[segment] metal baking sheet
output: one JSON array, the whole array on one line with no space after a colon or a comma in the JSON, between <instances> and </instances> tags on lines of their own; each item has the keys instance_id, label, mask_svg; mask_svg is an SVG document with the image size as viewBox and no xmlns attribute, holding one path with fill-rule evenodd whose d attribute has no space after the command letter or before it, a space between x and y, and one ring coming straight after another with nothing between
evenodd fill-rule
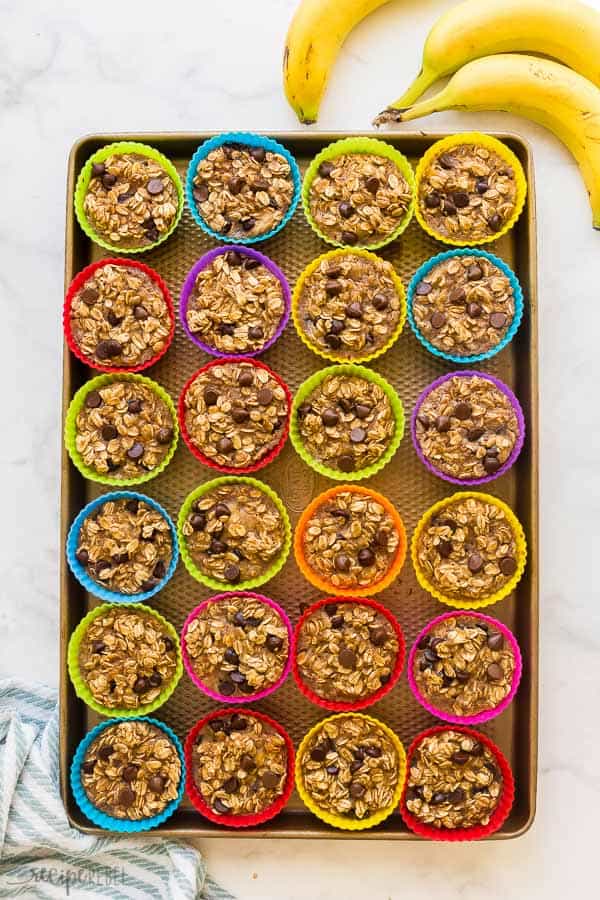
<instances>
[{"instance_id":1,"label":"metal baking sheet","mask_svg":"<svg viewBox=\"0 0 600 900\"><path fill-rule=\"evenodd\" d=\"M525 527L530 556L524 577L513 594L488 610L515 632L524 656L523 678L515 700L507 712L481 727L505 752L515 775L516 795L512 813L492 839L511 839L525 833L535 816L537 770L538 616L538 449L536 239L533 169L530 148L516 135L498 134L518 156L526 171L529 188L525 209L513 231L488 248L503 258L515 269L525 292L525 316L513 343L480 368L501 378L517 393L527 420L527 434L523 452L513 469L485 489L510 503ZM61 571L61 687L60 750L62 795L72 825L91 833L100 833L77 808L68 783L69 764L78 743L99 718L76 697L67 675L67 640L82 617L97 603L70 574L63 555ZM183 176L196 147L213 133L99 134L80 139L72 148L68 166L65 287L84 266L107 255L84 235L75 219L72 200L76 178L84 162L97 148L116 140L140 140L156 147L171 159ZM409 534L425 508L455 489L427 472L415 453L408 433L388 467L367 482L389 497L401 513ZM242 834L261 837L417 840L396 812L375 829L359 832L334 830L308 812L294 792L287 808L275 819ZM422 388L451 368L425 351L407 326L396 345L372 366L393 384L409 414ZM165 278L176 302L188 268L215 243L196 227L187 208L175 233L165 243L142 258ZM257 474L283 497L294 525L309 501L332 483L305 466L288 443L278 459ZM404 629L408 648L425 623L446 609L419 588L408 559L397 582L376 597L393 611ZM291 286L308 261L329 249L313 234L299 207L288 226L259 248L284 270ZM173 460L163 473L141 489L162 503L174 518L189 490L219 474L201 465L181 441ZM328 713L303 697L290 677L282 688L255 706L286 726L296 746L305 732ZM396 730L406 747L417 733L435 722L414 700L404 674L391 693L368 710ZM262 358L295 390L304 379L327 364L302 344L290 323L281 339ZM165 357L145 374L159 381L175 400L188 377L210 359L187 339L179 323L173 344ZM189 611L212 593L194 581L180 562L176 576L151 603L180 630ZM198 691L185 674L170 700L156 712L183 739L195 722L217 705ZM423 261L446 248L429 238L414 220L402 237L380 253L395 265L405 284ZM283 605L295 623L299 615L299 603L316 601L321 595L304 580L291 555L282 571L261 589ZM62 452L61 538L63 547L69 526L78 511L91 499L109 490L84 479ZM187 801L158 831L172 836L237 838L241 832L222 828L203 819ZM347 133L273 133L297 158L302 170L322 147ZM62 418L75 391L93 374L64 347ZM381 135L415 162L441 134L385 133Z\"/></svg>"}]
</instances>

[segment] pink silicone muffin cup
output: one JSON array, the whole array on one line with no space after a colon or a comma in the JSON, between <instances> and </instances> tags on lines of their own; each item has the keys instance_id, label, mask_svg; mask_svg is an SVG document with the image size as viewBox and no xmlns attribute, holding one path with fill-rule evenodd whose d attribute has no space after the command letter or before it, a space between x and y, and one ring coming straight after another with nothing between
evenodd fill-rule
<instances>
[{"instance_id":1,"label":"pink silicone muffin cup","mask_svg":"<svg viewBox=\"0 0 600 900\"><path fill-rule=\"evenodd\" d=\"M216 358L225 359L232 354L222 353L214 347L204 342L191 331L187 322L187 309L199 272L206 268L219 256L232 252L236 252L243 257L249 257L258 261L274 275L281 284L283 296L284 308L280 321L273 335L263 344L258 349L244 352L236 351L237 357L251 358L262 354L276 342L283 332L289 319L291 307L291 292L285 276L279 267L267 256L252 248L241 245L226 245L228 246L214 248L202 256L193 266L187 275L181 291L179 308L180 320L187 337L202 350Z\"/></svg>"},{"instance_id":2,"label":"pink silicone muffin cup","mask_svg":"<svg viewBox=\"0 0 600 900\"><path fill-rule=\"evenodd\" d=\"M520 403L514 394L504 382L487 373L472 370L466 371L460 371L452 372L440 377L427 386L416 401L411 418L411 438L418 457L425 467L434 475L446 481L457 485L470 486L475 486L487 483L498 478L510 469L520 454L524 441L526 428L524 416ZM451 476L439 470L426 458L417 439L416 428L417 419L421 405L431 391L454 377L474 377L480 377L493 383L509 400L517 418L518 433L516 442L509 456L501 467L495 473L476 479L462 479Z\"/></svg>"},{"instance_id":3,"label":"pink silicone muffin cup","mask_svg":"<svg viewBox=\"0 0 600 900\"><path fill-rule=\"evenodd\" d=\"M183 662L189 676L198 689L213 699L219 702L229 704L252 703L267 697L281 686L289 674L292 666L293 632L291 621L281 606L271 599L261 594L251 591L229 591L220 594L214 595L201 603L189 614L183 626L180 639ZM280 678L270 687L247 696L226 696L213 690L203 683L194 671L187 649L185 638L187 630L194 619L210 604L217 602L230 601L235 596L252 597L275 609L285 625L288 635L288 658Z\"/></svg>"},{"instance_id":4,"label":"pink silicone muffin cup","mask_svg":"<svg viewBox=\"0 0 600 900\"><path fill-rule=\"evenodd\" d=\"M515 695L519 685L522 673L522 655L518 644L512 632L502 623L496 619L481 613L476 610L455 610L443 614L430 621L418 635L410 651L407 667L407 675L410 688L419 704L435 717L449 723L463 725L477 725L496 717L509 706ZM414 664L419 642L434 627L439 623L451 618L455 618L464 616L481 620L499 631L512 649L515 661L515 669L509 694L494 708L471 716L454 716L437 708L426 700L420 692L414 674Z\"/></svg>"}]
</instances>

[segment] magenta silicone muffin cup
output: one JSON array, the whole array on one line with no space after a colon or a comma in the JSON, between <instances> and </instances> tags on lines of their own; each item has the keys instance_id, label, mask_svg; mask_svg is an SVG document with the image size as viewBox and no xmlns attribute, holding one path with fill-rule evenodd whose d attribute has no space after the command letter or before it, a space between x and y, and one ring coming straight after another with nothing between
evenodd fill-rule
<instances>
[{"instance_id":1,"label":"magenta silicone muffin cup","mask_svg":"<svg viewBox=\"0 0 600 900\"><path fill-rule=\"evenodd\" d=\"M279 688L284 682L290 673L292 665L292 657L293 631L290 619L281 606L270 598L252 591L230 591L214 595L201 603L188 615L181 632L180 640L183 663L190 678L197 688L211 698L219 702L229 704L251 703L263 699ZM188 654L185 638L189 626L202 610L212 603L228 601L237 596L249 597L254 598L271 607L277 612L285 626L288 634L288 657L280 678L268 688L246 696L228 696L213 690L205 684L201 680L195 672Z\"/></svg>"},{"instance_id":2,"label":"magenta silicone muffin cup","mask_svg":"<svg viewBox=\"0 0 600 900\"><path fill-rule=\"evenodd\" d=\"M476 610L453 610L437 617L430 621L417 636L410 650L407 667L407 674L409 685L414 696L420 705L437 718L452 724L475 725L488 721L503 712L511 703L519 686L523 667L522 655L516 639L510 629L499 621ZM438 624L450 618L456 618L461 616L478 619L491 626L502 634L507 644L511 647L515 662L515 669L510 690L506 697L495 708L470 716L456 716L439 709L427 701L420 692L414 674L414 664L419 642Z\"/></svg>"},{"instance_id":3,"label":"magenta silicone muffin cup","mask_svg":"<svg viewBox=\"0 0 600 900\"><path fill-rule=\"evenodd\" d=\"M411 417L410 431L413 444L418 457L425 467L434 475L450 483L465 486L476 486L495 480L508 471L516 461L522 449L525 437L526 427L523 411L519 402L512 390L501 380L487 373L473 370L461 370L449 373L440 377L427 386L417 399ZM416 428L417 418L421 405L430 392L454 377L472 377L475 376L489 381L508 398L517 418L518 434L515 444L508 458L496 472L477 479L459 479L445 473L436 468L425 456L417 439Z\"/></svg>"},{"instance_id":4,"label":"magenta silicone muffin cup","mask_svg":"<svg viewBox=\"0 0 600 900\"><path fill-rule=\"evenodd\" d=\"M195 345L205 352L216 358L237 357L254 357L263 353L275 343L284 331L289 319L291 307L291 292L286 277L279 267L267 256L252 248L244 245L228 245L215 248L207 252L192 266L187 275L181 290L179 308L180 321L187 336ZM245 256L257 260L277 278L281 285L283 294L284 310L279 323L275 332L265 343L255 350L230 354L222 353L214 347L200 340L190 329L187 322L187 310L198 273L211 264L216 257L235 251L241 256Z\"/></svg>"}]
</instances>

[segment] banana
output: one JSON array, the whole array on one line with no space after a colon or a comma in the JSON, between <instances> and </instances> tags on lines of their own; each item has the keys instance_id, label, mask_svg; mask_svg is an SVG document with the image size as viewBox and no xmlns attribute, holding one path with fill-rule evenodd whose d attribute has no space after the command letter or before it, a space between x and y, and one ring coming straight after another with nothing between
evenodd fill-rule
<instances>
[{"instance_id":1,"label":"banana","mask_svg":"<svg viewBox=\"0 0 600 900\"><path fill-rule=\"evenodd\" d=\"M410 121L435 112L451 109L474 111L491 110L505 111L526 117L551 130L569 149L578 163L590 197L594 228L600 229L600 91L591 82L564 66L554 61L520 54L506 54L485 57L468 63L452 76L446 87L434 96L401 110L389 109L376 119L377 124L387 121Z\"/></svg>"},{"instance_id":2,"label":"banana","mask_svg":"<svg viewBox=\"0 0 600 900\"><path fill-rule=\"evenodd\" d=\"M288 100L301 122L308 124L317 121L320 104L327 82L330 71L347 36L361 20L389 0L301 0L289 28L286 40L283 62L284 89Z\"/></svg>"},{"instance_id":3,"label":"banana","mask_svg":"<svg viewBox=\"0 0 600 900\"><path fill-rule=\"evenodd\" d=\"M438 79L451 74L471 60L498 53L517 52L537 53L557 59L600 86L600 13L576 0L465 0L442 15L430 31L424 46L421 71L409 89L390 106L397 108L407 107L413 103Z\"/></svg>"}]
</instances>

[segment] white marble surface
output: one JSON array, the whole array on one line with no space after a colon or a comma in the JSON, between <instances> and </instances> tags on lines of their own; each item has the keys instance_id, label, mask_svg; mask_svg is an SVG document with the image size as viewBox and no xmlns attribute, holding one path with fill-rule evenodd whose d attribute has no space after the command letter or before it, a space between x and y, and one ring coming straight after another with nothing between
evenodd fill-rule
<instances>
[{"instance_id":1,"label":"white marble surface","mask_svg":"<svg viewBox=\"0 0 600 900\"><path fill-rule=\"evenodd\" d=\"M79 0L0 0L0 297L3 325L0 343L0 378L4 398L0 415L1 576L0 581L0 673L57 682L58 461L65 161L72 141L86 132L223 129L227 128L294 129L297 124L281 93L280 60L284 35L295 0L131 2L83 3ZM539 805L537 823L525 837L515 842L459 847L338 842L206 841L202 846L215 876L245 900L359 898L411 900L425 895L454 900L512 900L591 895L597 891L596 843L599 795L598 654L600 650L600 599L593 575L600 508L600 439L598 330L600 325L600 235L592 230L586 196L574 163L557 141L537 127L506 115L445 114L416 125L433 131L473 127L516 130L530 139L535 149L539 212L541 395L542 656ZM368 129L371 116L400 92L417 67L422 39L437 13L450 4L437 0L398 0L363 24L350 39L334 73L319 125L324 129Z\"/></svg>"}]
</instances>

